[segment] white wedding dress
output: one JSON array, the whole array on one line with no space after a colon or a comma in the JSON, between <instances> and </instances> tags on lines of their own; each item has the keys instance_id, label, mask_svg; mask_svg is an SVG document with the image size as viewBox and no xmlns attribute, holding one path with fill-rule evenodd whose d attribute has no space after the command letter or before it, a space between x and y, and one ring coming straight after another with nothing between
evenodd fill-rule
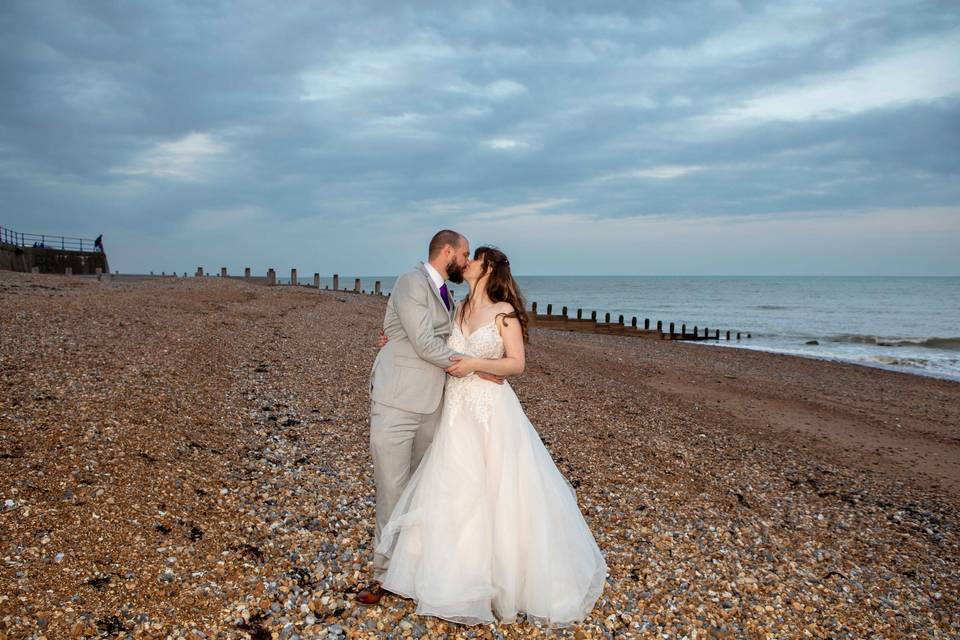
<instances>
[{"instance_id":1,"label":"white wedding dress","mask_svg":"<svg viewBox=\"0 0 960 640\"><path fill-rule=\"evenodd\" d=\"M388 591L416 600L418 613L465 624L515 621L519 613L559 626L586 618L603 591L607 565L577 505L574 490L558 470L508 383L497 385L472 375L462 378L447 377L442 416L432 444L410 480L381 535L377 551L390 558L388 570L378 577ZM496 323L492 321L466 336L455 326L447 344L458 352L489 359L502 357L505 351Z\"/></svg>"}]
</instances>

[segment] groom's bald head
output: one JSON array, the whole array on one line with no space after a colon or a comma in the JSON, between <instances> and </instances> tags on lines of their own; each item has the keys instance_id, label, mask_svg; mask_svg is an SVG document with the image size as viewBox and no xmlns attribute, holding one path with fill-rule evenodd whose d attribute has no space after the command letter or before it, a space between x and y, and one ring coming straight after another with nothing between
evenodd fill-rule
<instances>
[{"instance_id":1,"label":"groom's bald head","mask_svg":"<svg viewBox=\"0 0 960 640\"><path fill-rule=\"evenodd\" d=\"M462 244L466 243L466 238L461 234L453 230L445 229L436 233L430 241L428 252L428 259L432 260L438 257L442 253L444 248L449 246L456 252Z\"/></svg>"}]
</instances>

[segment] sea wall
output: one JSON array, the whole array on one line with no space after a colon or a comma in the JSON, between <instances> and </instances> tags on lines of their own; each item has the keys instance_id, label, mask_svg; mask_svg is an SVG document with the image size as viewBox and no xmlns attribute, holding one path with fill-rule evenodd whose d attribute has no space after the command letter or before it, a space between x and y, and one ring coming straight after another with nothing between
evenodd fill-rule
<instances>
[{"instance_id":1,"label":"sea wall","mask_svg":"<svg viewBox=\"0 0 960 640\"><path fill-rule=\"evenodd\" d=\"M68 268L72 270L72 274L95 274L98 267L104 273L110 272L106 254L98 252L74 251L50 248L24 247L0 242L0 269L24 272L31 272L35 267L39 273L66 273Z\"/></svg>"}]
</instances>

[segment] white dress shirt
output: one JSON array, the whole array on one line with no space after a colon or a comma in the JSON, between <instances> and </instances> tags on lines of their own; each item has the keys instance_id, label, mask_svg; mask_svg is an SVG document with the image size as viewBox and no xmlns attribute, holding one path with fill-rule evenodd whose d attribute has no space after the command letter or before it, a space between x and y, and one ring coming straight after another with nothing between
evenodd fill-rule
<instances>
[{"instance_id":1,"label":"white dress shirt","mask_svg":"<svg viewBox=\"0 0 960 640\"><path fill-rule=\"evenodd\" d=\"M426 270L430 276L436 287L438 291L444 283L444 279L439 273L429 262L425 262L424 265Z\"/></svg>"}]
</instances>

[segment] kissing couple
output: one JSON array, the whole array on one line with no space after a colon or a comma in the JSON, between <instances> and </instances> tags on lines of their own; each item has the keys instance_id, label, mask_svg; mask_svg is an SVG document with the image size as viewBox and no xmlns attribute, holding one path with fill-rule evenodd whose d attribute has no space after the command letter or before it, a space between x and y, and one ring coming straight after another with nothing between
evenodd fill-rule
<instances>
[{"instance_id":1,"label":"kissing couple","mask_svg":"<svg viewBox=\"0 0 960 640\"><path fill-rule=\"evenodd\" d=\"M468 240L456 231L441 230L429 241L428 261L397 279L387 304L380 345L371 373L370 443L376 488L376 519L372 582L356 596L361 604L375 604L388 593L416 600L416 613L467 625L516 622L518 613L558 626L581 620L592 610L605 585L607 565L578 506L574 489L560 473L506 379L524 372L528 322L524 302L505 255L493 247L479 247L471 260ZM469 294L456 305L445 281L469 283Z\"/></svg>"}]
</instances>

